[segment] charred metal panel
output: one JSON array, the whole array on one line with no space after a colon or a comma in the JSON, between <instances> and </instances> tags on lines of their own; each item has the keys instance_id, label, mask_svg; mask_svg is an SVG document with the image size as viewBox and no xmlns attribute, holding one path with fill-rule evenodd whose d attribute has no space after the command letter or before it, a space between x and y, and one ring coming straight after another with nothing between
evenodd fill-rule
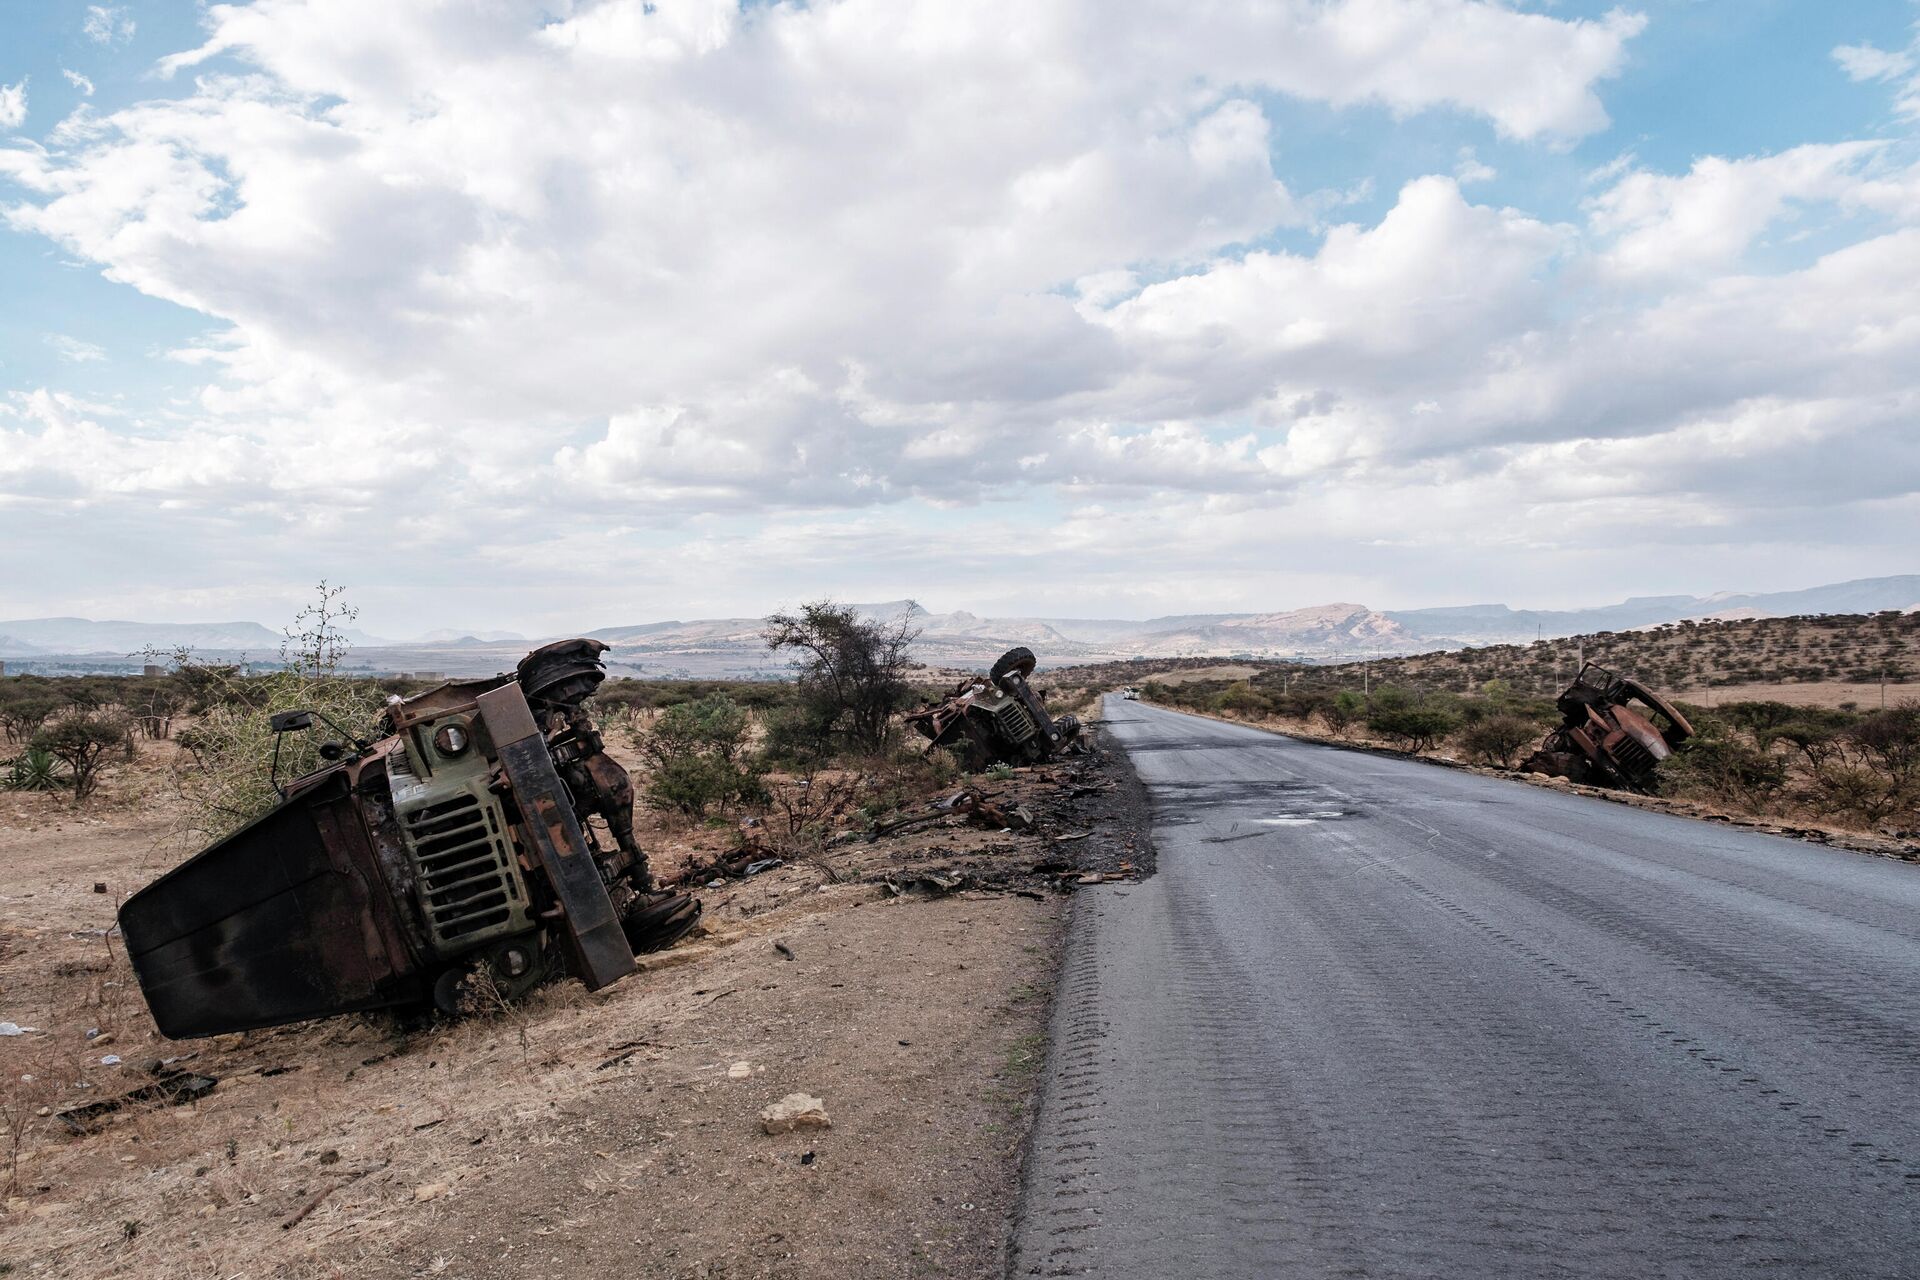
<instances>
[{"instance_id":1,"label":"charred metal panel","mask_svg":"<svg viewBox=\"0 0 1920 1280\"><path fill-rule=\"evenodd\" d=\"M1555 702L1564 720L1522 766L1525 771L1566 777L1574 781L1643 792L1653 788L1658 766L1692 736L1692 726L1671 703L1637 682L1588 663ZM1666 721L1664 728L1629 704L1636 701Z\"/></svg>"},{"instance_id":2,"label":"charred metal panel","mask_svg":"<svg viewBox=\"0 0 1920 1280\"><path fill-rule=\"evenodd\" d=\"M561 907L574 970L590 990L597 990L636 970L634 958L571 801L556 770L547 744L518 685L508 684L478 697L479 712L491 735L510 790L521 814L521 833L537 855Z\"/></svg>"},{"instance_id":3,"label":"charred metal panel","mask_svg":"<svg viewBox=\"0 0 1920 1280\"><path fill-rule=\"evenodd\" d=\"M339 772L208 849L129 898L118 917L131 961L161 1033L175 1039L235 1031L384 1006L420 998L420 980L353 808L346 776Z\"/></svg>"}]
</instances>

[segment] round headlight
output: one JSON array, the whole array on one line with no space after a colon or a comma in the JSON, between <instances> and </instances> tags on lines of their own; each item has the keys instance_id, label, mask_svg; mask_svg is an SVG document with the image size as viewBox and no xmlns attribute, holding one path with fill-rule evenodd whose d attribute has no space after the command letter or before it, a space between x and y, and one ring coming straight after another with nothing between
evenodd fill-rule
<instances>
[{"instance_id":1,"label":"round headlight","mask_svg":"<svg viewBox=\"0 0 1920 1280\"><path fill-rule=\"evenodd\" d=\"M455 757L467 751L470 742L469 735L466 729L456 724L449 724L441 727L434 735L435 746L442 755L448 757Z\"/></svg>"}]
</instances>

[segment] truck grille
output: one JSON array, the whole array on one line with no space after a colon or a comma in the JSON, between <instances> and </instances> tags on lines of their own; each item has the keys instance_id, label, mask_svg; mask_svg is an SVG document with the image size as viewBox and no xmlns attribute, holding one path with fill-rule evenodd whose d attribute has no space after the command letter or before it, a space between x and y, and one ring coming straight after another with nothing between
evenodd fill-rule
<instances>
[{"instance_id":1,"label":"truck grille","mask_svg":"<svg viewBox=\"0 0 1920 1280\"><path fill-rule=\"evenodd\" d=\"M1011 697L993 712L1003 735L1011 742L1017 745L1025 742L1039 731L1031 716L1020 702Z\"/></svg>"},{"instance_id":2,"label":"truck grille","mask_svg":"<svg viewBox=\"0 0 1920 1280\"><path fill-rule=\"evenodd\" d=\"M1658 762L1642 744L1625 734L1621 734L1607 748L1622 775L1631 780L1637 780L1652 772Z\"/></svg>"},{"instance_id":3,"label":"truck grille","mask_svg":"<svg viewBox=\"0 0 1920 1280\"><path fill-rule=\"evenodd\" d=\"M520 894L519 884L509 868L509 852L498 825L497 810L468 793L405 814L406 826L419 874L418 890L429 930L441 945L461 940L478 941L473 935L484 935L513 925Z\"/></svg>"}]
</instances>

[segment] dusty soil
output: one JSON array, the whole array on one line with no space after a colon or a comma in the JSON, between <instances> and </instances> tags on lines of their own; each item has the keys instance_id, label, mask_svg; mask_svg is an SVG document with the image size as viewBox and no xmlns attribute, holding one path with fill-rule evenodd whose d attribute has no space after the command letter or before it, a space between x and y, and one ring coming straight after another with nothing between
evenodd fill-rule
<instances>
[{"instance_id":1,"label":"dusty soil","mask_svg":"<svg viewBox=\"0 0 1920 1280\"><path fill-rule=\"evenodd\" d=\"M48 796L0 795L0 1017L38 1030L0 1040L0 1142L18 1135L16 1177L0 1219L0 1268L26 1276L510 1277L561 1267L574 1276L977 1276L998 1274L1044 1036L1067 890L1088 871L1123 874L1150 866L1143 798L1117 753L974 782L999 805L1024 805L1039 819L1036 833L987 830L951 814L872 841L848 833L816 857L705 889L705 933L647 960L644 971L596 995L564 982L485 1018L412 1027L393 1017L350 1018L200 1041L166 1042L155 1034L111 930L118 901L172 863L166 744L147 744L84 812ZM165 1058L220 1080L210 1095L186 1105L139 1104L76 1136L48 1112L136 1087ZM731 832L678 829L651 817L644 839L662 873L716 853ZM832 1127L768 1136L760 1109L797 1090L823 1099Z\"/></svg>"},{"instance_id":2,"label":"dusty soil","mask_svg":"<svg viewBox=\"0 0 1920 1280\"><path fill-rule=\"evenodd\" d=\"M1800 683L1759 683L1682 689L1672 696L1684 701L1711 707L1739 701L1775 701L1790 705L1834 709L1850 704L1860 710L1878 710L1884 704L1890 707L1917 695L1913 685L1821 681Z\"/></svg>"}]
</instances>

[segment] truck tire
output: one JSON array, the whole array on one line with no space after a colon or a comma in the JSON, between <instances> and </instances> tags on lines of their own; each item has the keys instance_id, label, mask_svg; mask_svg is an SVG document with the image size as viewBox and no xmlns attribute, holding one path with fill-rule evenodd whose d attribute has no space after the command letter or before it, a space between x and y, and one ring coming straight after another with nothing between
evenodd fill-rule
<instances>
[{"instance_id":1,"label":"truck tire","mask_svg":"<svg viewBox=\"0 0 1920 1280\"><path fill-rule=\"evenodd\" d=\"M994 663L989 673L990 679L996 684L1009 673L1017 673L1023 678L1030 676L1035 668L1036 660L1031 650L1025 647L1015 647L1004 654Z\"/></svg>"},{"instance_id":2,"label":"truck tire","mask_svg":"<svg viewBox=\"0 0 1920 1280\"><path fill-rule=\"evenodd\" d=\"M638 894L623 915L622 926L630 946L636 955L663 949L671 945L693 928L700 918L703 905L700 900L688 894L666 891Z\"/></svg>"}]
</instances>

